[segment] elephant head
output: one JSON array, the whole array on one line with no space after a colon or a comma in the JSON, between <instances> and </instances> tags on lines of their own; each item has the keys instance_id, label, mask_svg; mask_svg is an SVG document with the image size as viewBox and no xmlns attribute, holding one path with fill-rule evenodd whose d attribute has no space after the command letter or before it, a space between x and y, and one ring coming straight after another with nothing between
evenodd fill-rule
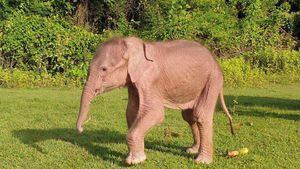
<instances>
[{"instance_id":1,"label":"elephant head","mask_svg":"<svg viewBox=\"0 0 300 169\"><path fill-rule=\"evenodd\" d=\"M137 82L140 76L142 76L144 69L146 69L153 60L147 56L146 51L146 44L140 39L132 37L127 38L116 38L101 44L95 53L94 57L90 63L89 70L86 82L82 93L81 100L80 109L77 121L77 129L80 134L83 130L83 123L87 120L90 103L94 97L103 93L111 90L117 88L124 87L127 85Z\"/></svg>"}]
</instances>

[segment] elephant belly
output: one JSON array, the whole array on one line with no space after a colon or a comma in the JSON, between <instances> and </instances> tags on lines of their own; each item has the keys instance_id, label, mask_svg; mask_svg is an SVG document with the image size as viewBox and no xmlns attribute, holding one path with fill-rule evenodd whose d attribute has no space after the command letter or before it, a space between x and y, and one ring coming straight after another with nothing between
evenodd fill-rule
<instances>
[{"instance_id":1,"label":"elephant belly","mask_svg":"<svg viewBox=\"0 0 300 169\"><path fill-rule=\"evenodd\" d=\"M194 104L194 100L190 101L191 102L181 103L177 103L171 102L168 100L164 100L164 106L168 108L175 109L185 110L186 109L192 109Z\"/></svg>"},{"instance_id":2,"label":"elephant belly","mask_svg":"<svg viewBox=\"0 0 300 169\"><path fill-rule=\"evenodd\" d=\"M198 97L205 86L210 74L211 74L212 70L216 68L216 62L211 55L209 51L205 48L197 46L187 47L181 47L179 46L165 53L169 53L160 58L159 63L159 67L160 71L157 86L163 98L164 103L166 107L182 109L192 108L195 100Z\"/></svg>"},{"instance_id":3,"label":"elephant belly","mask_svg":"<svg viewBox=\"0 0 300 169\"><path fill-rule=\"evenodd\" d=\"M190 77L187 73L186 76L183 78L178 79L174 79L170 81L164 86L164 91L161 92L163 97L164 105L169 108L178 109L185 109L192 108L197 97L198 97L205 86L207 78L200 78L206 75L199 75L199 77L191 76Z\"/></svg>"}]
</instances>

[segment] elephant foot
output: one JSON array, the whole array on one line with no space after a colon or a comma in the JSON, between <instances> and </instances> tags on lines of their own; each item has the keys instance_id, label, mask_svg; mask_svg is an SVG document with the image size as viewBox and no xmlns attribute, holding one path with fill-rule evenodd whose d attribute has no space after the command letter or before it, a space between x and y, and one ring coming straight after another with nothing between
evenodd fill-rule
<instances>
[{"instance_id":1,"label":"elephant foot","mask_svg":"<svg viewBox=\"0 0 300 169\"><path fill-rule=\"evenodd\" d=\"M126 164L131 165L137 164L142 162L146 160L146 156L144 152L138 153L131 153L131 151L125 161Z\"/></svg>"},{"instance_id":2,"label":"elephant foot","mask_svg":"<svg viewBox=\"0 0 300 169\"><path fill-rule=\"evenodd\" d=\"M194 145L191 147L186 149L186 152L189 154L197 154L199 151L199 146L195 145Z\"/></svg>"},{"instance_id":3,"label":"elephant foot","mask_svg":"<svg viewBox=\"0 0 300 169\"><path fill-rule=\"evenodd\" d=\"M208 155L205 155L199 154L195 160L196 163L209 164L213 162L213 160L212 156Z\"/></svg>"}]
</instances>

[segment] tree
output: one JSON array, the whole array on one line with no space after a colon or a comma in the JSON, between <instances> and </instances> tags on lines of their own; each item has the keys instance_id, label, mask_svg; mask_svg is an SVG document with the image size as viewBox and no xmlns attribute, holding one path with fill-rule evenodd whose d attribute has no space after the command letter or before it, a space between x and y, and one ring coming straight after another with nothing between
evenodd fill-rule
<instances>
[{"instance_id":1,"label":"tree","mask_svg":"<svg viewBox=\"0 0 300 169\"><path fill-rule=\"evenodd\" d=\"M84 26L86 26L88 24L89 12L90 0L79 0L76 6L75 17L77 25Z\"/></svg>"}]
</instances>

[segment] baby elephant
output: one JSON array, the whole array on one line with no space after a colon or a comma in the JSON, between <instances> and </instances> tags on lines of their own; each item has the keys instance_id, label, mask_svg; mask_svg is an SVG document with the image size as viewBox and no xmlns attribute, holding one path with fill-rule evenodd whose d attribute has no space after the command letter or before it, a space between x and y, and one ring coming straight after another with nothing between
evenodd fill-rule
<instances>
[{"instance_id":1,"label":"baby elephant","mask_svg":"<svg viewBox=\"0 0 300 169\"><path fill-rule=\"evenodd\" d=\"M77 122L77 129L79 133L83 132L83 124L88 118L88 114L90 102L95 96L119 87L127 87L129 99L126 112L128 128L127 140L129 152L125 161L128 165L143 162L146 158L144 151L144 142L145 134L155 125L163 122L164 118L164 107L182 110L182 117L191 127L194 140L194 144L186 150L189 153L198 153L195 162L210 164L213 160L213 114L218 97L220 97L221 104L229 119L231 127L232 119L225 105L222 91L223 85L223 77L222 72L218 64L209 51L203 46L197 42L182 40L178 40L162 42L145 42L139 38L131 37L125 38L115 38L104 43L98 48L90 65L89 70L88 77L82 93L80 110Z\"/></svg>"}]
</instances>

